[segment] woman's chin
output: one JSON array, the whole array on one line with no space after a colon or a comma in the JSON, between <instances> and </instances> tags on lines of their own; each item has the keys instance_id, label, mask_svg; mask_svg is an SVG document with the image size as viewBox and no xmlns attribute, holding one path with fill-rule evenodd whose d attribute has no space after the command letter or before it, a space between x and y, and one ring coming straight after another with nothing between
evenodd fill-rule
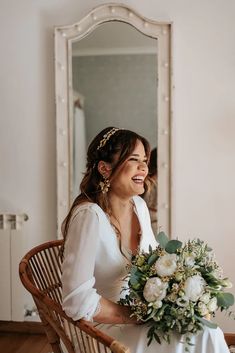
<instances>
[{"instance_id":1,"label":"woman's chin","mask_svg":"<svg viewBox=\"0 0 235 353\"><path fill-rule=\"evenodd\" d=\"M144 186L142 185L138 185L135 189L135 196L143 194L145 191Z\"/></svg>"}]
</instances>

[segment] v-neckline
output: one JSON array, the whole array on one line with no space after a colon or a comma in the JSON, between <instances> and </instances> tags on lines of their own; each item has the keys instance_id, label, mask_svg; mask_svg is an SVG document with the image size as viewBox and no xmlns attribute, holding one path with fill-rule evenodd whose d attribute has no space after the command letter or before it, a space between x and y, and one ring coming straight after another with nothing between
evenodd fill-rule
<instances>
[{"instance_id":1,"label":"v-neckline","mask_svg":"<svg viewBox=\"0 0 235 353\"><path fill-rule=\"evenodd\" d=\"M112 224L110 220L110 218L108 214L102 210L103 211L108 222L112 230L115 235L117 242L118 248L121 255L123 257L129 260L130 261L132 256L135 255L132 251L132 250L126 247L119 246L118 242L120 241L118 238L117 233L114 226ZM143 234L143 230L142 225L135 200L136 199L132 198L131 201L133 205L133 210L137 218L138 224L139 222L139 227L140 229L138 234L140 234L139 239L138 245L136 250L141 249L141 246ZM125 253L128 253L130 258L129 258L123 254L123 249Z\"/></svg>"}]
</instances>

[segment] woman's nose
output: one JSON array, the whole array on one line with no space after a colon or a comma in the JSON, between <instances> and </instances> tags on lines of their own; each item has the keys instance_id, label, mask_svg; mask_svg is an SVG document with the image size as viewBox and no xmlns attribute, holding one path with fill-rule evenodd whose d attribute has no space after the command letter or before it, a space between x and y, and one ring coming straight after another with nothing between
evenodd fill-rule
<instances>
[{"instance_id":1,"label":"woman's nose","mask_svg":"<svg viewBox=\"0 0 235 353\"><path fill-rule=\"evenodd\" d=\"M138 167L139 167L140 170L144 170L144 171L148 170L148 167L146 162L140 162Z\"/></svg>"}]
</instances>

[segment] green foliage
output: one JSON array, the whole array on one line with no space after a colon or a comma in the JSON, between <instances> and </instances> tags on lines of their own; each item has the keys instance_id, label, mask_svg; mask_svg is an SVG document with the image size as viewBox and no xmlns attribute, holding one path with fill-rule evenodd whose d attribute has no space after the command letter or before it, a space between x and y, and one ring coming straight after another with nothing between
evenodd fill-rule
<instances>
[{"instance_id":1,"label":"green foliage","mask_svg":"<svg viewBox=\"0 0 235 353\"><path fill-rule=\"evenodd\" d=\"M165 249L166 246L169 240L169 239L165 233L163 232L159 232L156 236L156 240L163 249Z\"/></svg>"},{"instance_id":2,"label":"green foliage","mask_svg":"<svg viewBox=\"0 0 235 353\"><path fill-rule=\"evenodd\" d=\"M158 257L159 256L155 253L153 253L148 259L148 264L151 266L155 263Z\"/></svg>"},{"instance_id":3,"label":"green foliage","mask_svg":"<svg viewBox=\"0 0 235 353\"><path fill-rule=\"evenodd\" d=\"M156 237L157 242L160 244L161 248L165 249L165 251L171 254L176 253L177 250L182 247L182 242L181 242L177 240L169 240L168 236L163 232L159 232Z\"/></svg>"},{"instance_id":4,"label":"green foliage","mask_svg":"<svg viewBox=\"0 0 235 353\"><path fill-rule=\"evenodd\" d=\"M182 247L182 242L177 240L170 240L166 245L165 249L167 253L168 252L170 254L176 253L177 250Z\"/></svg>"},{"instance_id":5,"label":"green foliage","mask_svg":"<svg viewBox=\"0 0 235 353\"><path fill-rule=\"evenodd\" d=\"M138 269L137 266L133 266L130 273L130 280L129 280L132 287L136 289L138 289L140 287L139 282L141 275L141 274Z\"/></svg>"},{"instance_id":6,"label":"green foliage","mask_svg":"<svg viewBox=\"0 0 235 353\"><path fill-rule=\"evenodd\" d=\"M217 294L217 302L218 306L226 309L234 304L234 297L232 293L227 293L221 292Z\"/></svg>"}]
</instances>

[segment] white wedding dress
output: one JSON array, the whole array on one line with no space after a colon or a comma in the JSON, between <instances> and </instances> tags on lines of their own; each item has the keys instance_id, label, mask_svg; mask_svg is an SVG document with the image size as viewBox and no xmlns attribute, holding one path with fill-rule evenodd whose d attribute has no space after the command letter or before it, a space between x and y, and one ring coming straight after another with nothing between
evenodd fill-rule
<instances>
[{"instance_id":1,"label":"white wedding dress","mask_svg":"<svg viewBox=\"0 0 235 353\"><path fill-rule=\"evenodd\" d=\"M101 296L109 299L115 302L119 300L122 289L124 285L124 278L126 274L126 266L128 261L122 254L119 247L119 242L115 232L106 214L97 204L90 203L80 205L75 211L70 224L69 233L65 245L64 261L62 266L63 302L63 308L67 314L75 320L82 318L87 320L91 320L99 310L99 301ZM169 344L163 341L161 345L153 340L150 346L147 347L147 324L141 325L116 325L98 324L98 328L120 341L130 348L131 353L184 353L185 346L180 342L183 338L179 335L172 335L171 343ZM191 353L229 353L222 331L218 328L213 330L205 327L204 331L193 337L191 341L195 345L191 347ZM135 207L135 211L139 220L141 231L140 249L148 251L149 245L155 246L156 242L151 227L149 213L146 205L142 198L137 196L133 198ZM123 252L128 252L127 249L122 249Z\"/></svg>"}]
</instances>

